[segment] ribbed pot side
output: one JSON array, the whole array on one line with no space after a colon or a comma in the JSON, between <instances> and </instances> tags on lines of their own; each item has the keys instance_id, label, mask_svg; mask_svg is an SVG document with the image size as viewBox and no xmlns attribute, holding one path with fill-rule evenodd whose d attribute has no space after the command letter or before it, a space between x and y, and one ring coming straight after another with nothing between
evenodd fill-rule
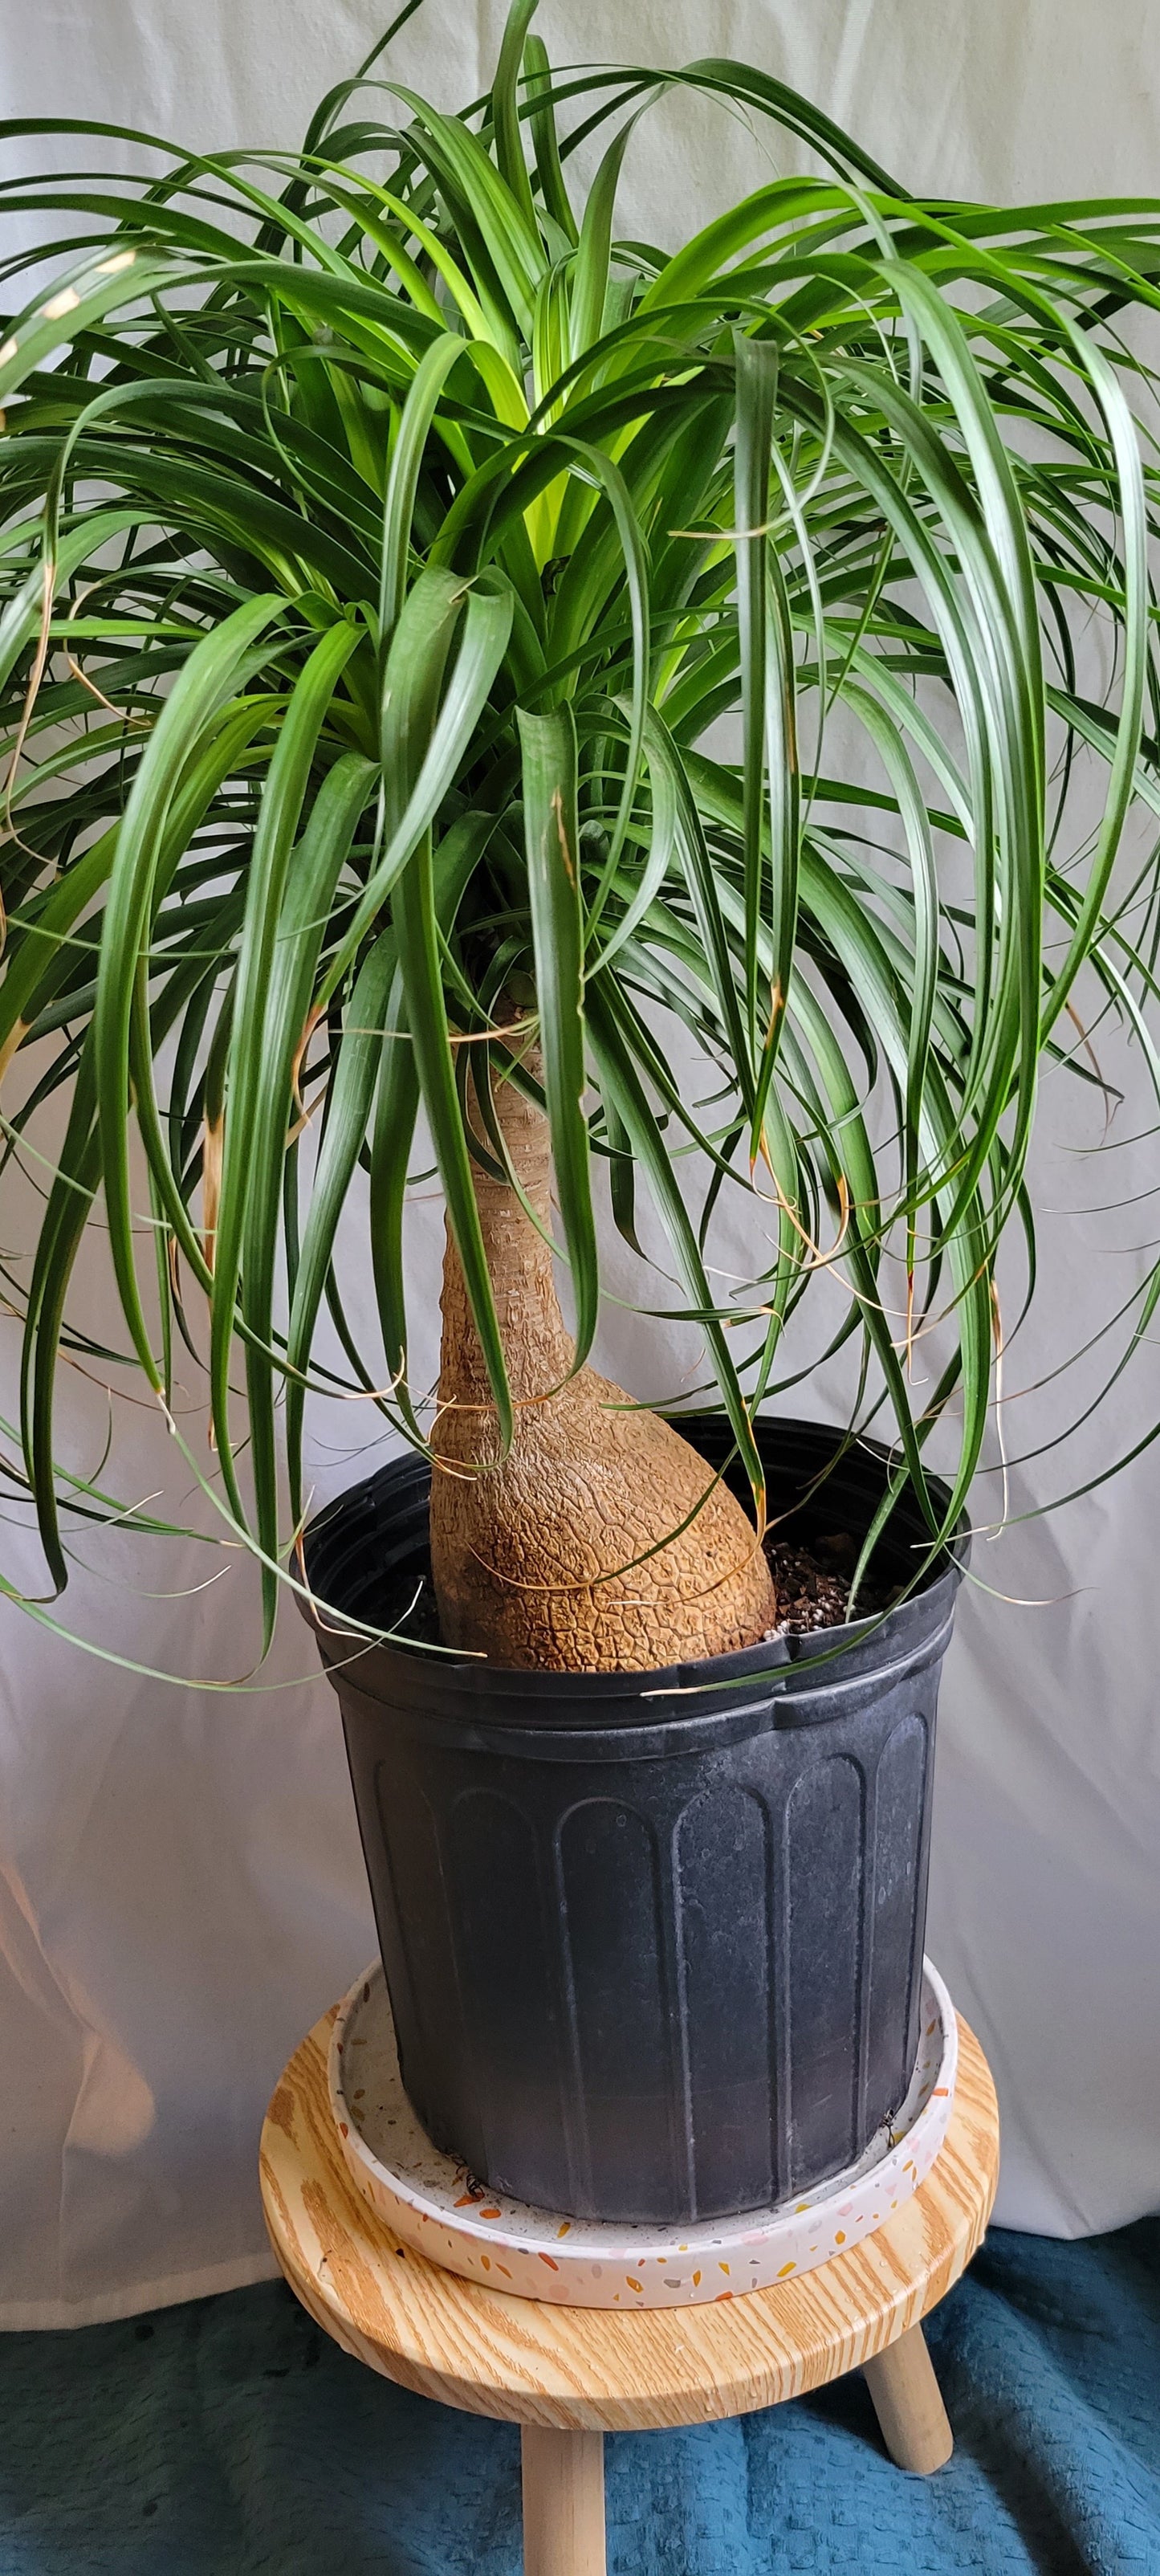
<instances>
[{"instance_id":1,"label":"ribbed pot side","mask_svg":"<svg viewBox=\"0 0 1160 2576\"><path fill-rule=\"evenodd\" d=\"M905 2096L917 2048L938 1683L968 1544L962 1535L912 1596L882 1618L660 1673L542 1674L362 1642L343 1619L380 1623L408 1601L427 1564L428 1471L406 1456L342 1497L307 1532L306 1559L320 1649L337 1692L406 2089L430 2136L491 2187L572 2216L678 2225L807 2194L859 2156ZM865 1529L884 1487L886 1454L866 1442L838 1457L838 1435L819 1426L776 1419L759 1425L774 1516L794 1539ZM910 1579L928 1540L916 1503L902 1497L875 1560L890 1585ZM726 1453L720 1425L681 1423L714 1464Z\"/></svg>"}]
</instances>

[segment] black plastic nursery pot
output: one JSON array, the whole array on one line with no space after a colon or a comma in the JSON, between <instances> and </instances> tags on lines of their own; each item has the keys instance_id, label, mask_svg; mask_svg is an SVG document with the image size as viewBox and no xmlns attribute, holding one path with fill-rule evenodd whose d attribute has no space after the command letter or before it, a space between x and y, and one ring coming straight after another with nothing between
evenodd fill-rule
<instances>
[{"instance_id":1,"label":"black plastic nursery pot","mask_svg":"<svg viewBox=\"0 0 1160 2576\"><path fill-rule=\"evenodd\" d=\"M405 2087L429 2135L492 2188L570 2215L678 2226L807 2193L859 2157L905 2097L917 2050L937 1691L968 1543L962 1534L914 1594L881 1617L666 1671L572 1676L511 1670L398 1645L364 1645L342 1619L394 1625L428 1568L428 1469L407 1455L338 1499L307 1531L306 1562L320 1649L338 1696ZM795 1541L866 1530L884 1488L887 1453L807 1423L772 1418L759 1424L772 1516ZM890 1588L909 1582L930 1541L916 1501L902 1497L875 1552L875 1575ZM727 1433L705 1421L680 1425L714 1464L727 1453Z\"/></svg>"}]
</instances>

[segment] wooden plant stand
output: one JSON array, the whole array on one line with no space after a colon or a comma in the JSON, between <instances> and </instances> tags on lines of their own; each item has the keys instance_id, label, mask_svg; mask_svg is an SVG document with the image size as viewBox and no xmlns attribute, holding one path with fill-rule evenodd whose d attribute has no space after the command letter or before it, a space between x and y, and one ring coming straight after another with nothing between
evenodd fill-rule
<instances>
[{"instance_id":1,"label":"wooden plant stand","mask_svg":"<svg viewBox=\"0 0 1160 2576\"><path fill-rule=\"evenodd\" d=\"M287 2066L269 2107L261 2141L261 2186L267 2223L280 2267L305 2308L342 2348L394 2382L467 2412L521 2423L525 2576L604 2576L603 2433L688 2425L770 2406L863 2368L887 2450L902 2469L929 2474L951 2456L952 2436L919 2323L958 2279L977 2249L991 2209L998 2169L998 2117L991 2076L979 2044L961 2019L959 2070L951 2122L940 2154L920 2190L870 2237L801 2278L703 2306L625 2314L548 2305L476 2285L430 2264L398 2240L360 2197L347 2171L328 2102L326 2056L333 2011L307 2035Z\"/></svg>"}]
</instances>

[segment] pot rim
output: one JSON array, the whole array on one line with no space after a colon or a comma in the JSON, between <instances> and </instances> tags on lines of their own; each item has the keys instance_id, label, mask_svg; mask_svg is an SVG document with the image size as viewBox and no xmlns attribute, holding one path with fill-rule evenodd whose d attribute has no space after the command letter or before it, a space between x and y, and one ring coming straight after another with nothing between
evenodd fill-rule
<instances>
[{"instance_id":1,"label":"pot rim","mask_svg":"<svg viewBox=\"0 0 1160 2576\"><path fill-rule=\"evenodd\" d=\"M371 1627L349 1611L328 1601L311 1580L310 1557L328 1537L334 1546L341 1524L362 1507L369 1511L377 1487L399 1484L399 1509L422 1510L430 1474L428 1462L406 1450L329 1502L305 1528L301 1553L307 1591L296 1593L298 1608L313 1631L325 1666L377 1697L370 1672L359 1676L371 1657L404 1662L413 1688L426 1697L425 1687L474 1699L540 1700L547 1698L562 1712L595 1699L609 1716L608 1701L684 1702L683 1715L707 1713L706 1698L739 1690L823 1699L829 1687L847 1688L864 1678L880 1687L891 1667L908 1667L916 1655L944 1649L953 1606L970 1554L968 1514L964 1511L943 1550L943 1561L903 1600L886 1611L800 1635L783 1636L723 1655L646 1669L552 1672L499 1664ZM840 1447L848 1438L842 1426L797 1417L758 1416L757 1436ZM896 1463L896 1452L863 1434L848 1443L846 1457L885 1469ZM716 1433L729 1435L722 1414L677 1415L684 1437L699 1430L711 1444ZM912 1486L902 1487L895 1509L918 1513ZM950 1497L944 1480L933 1474L929 1481L936 1496Z\"/></svg>"}]
</instances>

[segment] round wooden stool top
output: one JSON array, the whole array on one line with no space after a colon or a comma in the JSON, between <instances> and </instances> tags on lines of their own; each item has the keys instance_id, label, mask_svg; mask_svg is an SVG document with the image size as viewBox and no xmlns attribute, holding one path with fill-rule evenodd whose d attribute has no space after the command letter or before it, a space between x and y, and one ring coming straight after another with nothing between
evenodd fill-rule
<instances>
[{"instance_id":1,"label":"round wooden stool top","mask_svg":"<svg viewBox=\"0 0 1160 2576\"><path fill-rule=\"evenodd\" d=\"M278 2262L300 2301L339 2345L398 2384L467 2412L576 2433L687 2425L763 2408L823 2384L880 2354L915 2326L957 2280L979 2245L992 2206L998 2167L998 2116L991 2076L979 2044L960 2018L959 2070L951 2122L937 2161L920 2190L870 2238L799 2279L703 2306L626 2314L550 2306L471 2283L433 2265L404 2245L361 2198L346 2170L327 2092L327 2046L335 2008L315 2026L290 2060L269 2107L261 2141L261 2186L267 2223Z\"/></svg>"}]
</instances>

